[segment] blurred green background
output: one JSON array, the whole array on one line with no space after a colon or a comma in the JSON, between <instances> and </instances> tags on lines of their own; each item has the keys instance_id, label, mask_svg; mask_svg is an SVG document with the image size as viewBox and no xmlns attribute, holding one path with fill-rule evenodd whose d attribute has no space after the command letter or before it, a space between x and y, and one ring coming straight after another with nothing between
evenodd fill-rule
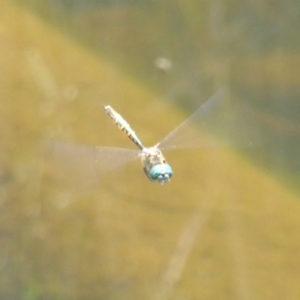
<instances>
[{"instance_id":1,"label":"blurred green background","mask_svg":"<svg viewBox=\"0 0 300 300\"><path fill-rule=\"evenodd\" d=\"M0 8L0 299L177 299L300 299L299 217L300 169L299 155L300 145L300 64L299 45L300 5L298 1L173 1L132 1L1 0ZM67 180L56 181L46 165L40 142L50 138L84 144L134 148L133 144L110 121L103 110L103 104L110 104L128 120L146 145L154 144L186 118L223 85L230 87L231 97L251 108L260 130L261 145L253 149L233 150L202 149L170 152L167 157L174 170L174 177L168 185L160 186L147 181L139 162L133 162L101 177L94 188L82 190ZM79 173L76 180L87 182L94 180ZM76 148L70 158L76 164Z\"/></svg>"}]
</instances>

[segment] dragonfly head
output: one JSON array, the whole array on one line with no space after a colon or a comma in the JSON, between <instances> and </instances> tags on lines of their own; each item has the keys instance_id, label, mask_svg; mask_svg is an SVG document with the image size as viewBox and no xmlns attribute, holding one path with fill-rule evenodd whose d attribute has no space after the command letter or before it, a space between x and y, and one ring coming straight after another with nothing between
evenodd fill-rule
<instances>
[{"instance_id":1,"label":"dragonfly head","mask_svg":"<svg viewBox=\"0 0 300 300\"><path fill-rule=\"evenodd\" d=\"M153 166L150 171L149 176L151 180L160 184L161 185L162 185L168 182L171 178L173 174L172 168L166 163L164 164L158 164Z\"/></svg>"}]
</instances>

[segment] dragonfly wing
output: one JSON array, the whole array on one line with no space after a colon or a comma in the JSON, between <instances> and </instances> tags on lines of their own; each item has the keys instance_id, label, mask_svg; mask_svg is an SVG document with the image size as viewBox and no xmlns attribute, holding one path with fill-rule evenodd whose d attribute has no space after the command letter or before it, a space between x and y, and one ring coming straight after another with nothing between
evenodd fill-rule
<instances>
[{"instance_id":1,"label":"dragonfly wing","mask_svg":"<svg viewBox=\"0 0 300 300\"><path fill-rule=\"evenodd\" d=\"M233 103L229 98L229 94L227 88L222 88L207 101L186 120L165 137L157 146L161 149L175 149L209 147L247 147L256 145L259 141L259 131L258 124L255 120L255 116L253 112L240 103Z\"/></svg>"},{"instance_id":2,"label":"dragonfly wing","mask_svg":"<svg viewBox=\"0 0 300 300\"><path fill-rule=\"evenodd\" d=\"M45 153L45 157L44 161L46 162L48 168L50 167L52 175L54 171L56 178L61 178L62 182L73 185L78 185L82 187L90 187L99 183L99 178L105 175L109 172L139 157L140 151L128 149L108 147L91 147L84 145L69 143L54 141L48 141L44 143Z\"/></svg>"}]
</instances>

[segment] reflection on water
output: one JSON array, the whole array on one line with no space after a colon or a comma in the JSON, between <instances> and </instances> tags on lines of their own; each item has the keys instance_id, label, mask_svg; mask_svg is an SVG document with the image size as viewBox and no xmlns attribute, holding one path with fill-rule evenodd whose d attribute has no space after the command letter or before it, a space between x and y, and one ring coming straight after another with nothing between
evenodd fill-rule
<instances>
[{"instance_id":1,"label":"reflection on water","mask_svg":"<svg viewBox=\"0 0 300 300\"><path fill-rule=\"evenodd\" d=\"M74 6L77 2L51 1L29 1L37 9L6 0L0 3L0 123L0 215L0 249L1 299L103 299L214 299L292 299L299 299L299 194L292 184L299 185L299 106L298 102L299 58L294 54L298 3L269 4L253 1L242 7L219 1L213 3L196 1L175 6L173 2L135 4L134 0L128 5L101 1L92 6ZM232 104L239 103L254 113L243 119L239 109L228 120L215 118L207 120L214 139L227 126L239 132L248 127L259 139L261 147L236 152L229 148L197 149L174 151L165 155L175 171L171 184L162 187L149 182L142 172L140 162L134 162L103 176L83 192L61 180L57 181L42 159L41 141L51 138L85 144L134 148L126 137L119 133L104 114L102 105L110 104L123 114L146 144L154 144L179 124L219 87L230 86ZM204 123L192 129L193 138L187 133L181 137L195 142L206 134ZM154 66L157 57L166 57L173 65L168 71L161 72ZM87 181L94 179L88 171L79 175Z\"/></svg>"}]
</instances>

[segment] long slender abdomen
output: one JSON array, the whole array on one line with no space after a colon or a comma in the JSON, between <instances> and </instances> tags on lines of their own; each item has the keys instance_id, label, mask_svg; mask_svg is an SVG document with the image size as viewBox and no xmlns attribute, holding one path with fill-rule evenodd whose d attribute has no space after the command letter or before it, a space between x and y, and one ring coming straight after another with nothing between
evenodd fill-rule
<instances>
[{"instance_id":1,"label":"long slender abdomen","mask_svg":"<svg viewBox=\"0 0 300 300\"><path fill-rule=\"evenodd\" d=\"M143 144L142 143L130 126L119 113L116 112L111 106L107 105L103 107L104 108L106 112L113 121L119 128L121 130L136 144L139 149L143 150L144 148Z\"/></svg>"}]
</instances>

